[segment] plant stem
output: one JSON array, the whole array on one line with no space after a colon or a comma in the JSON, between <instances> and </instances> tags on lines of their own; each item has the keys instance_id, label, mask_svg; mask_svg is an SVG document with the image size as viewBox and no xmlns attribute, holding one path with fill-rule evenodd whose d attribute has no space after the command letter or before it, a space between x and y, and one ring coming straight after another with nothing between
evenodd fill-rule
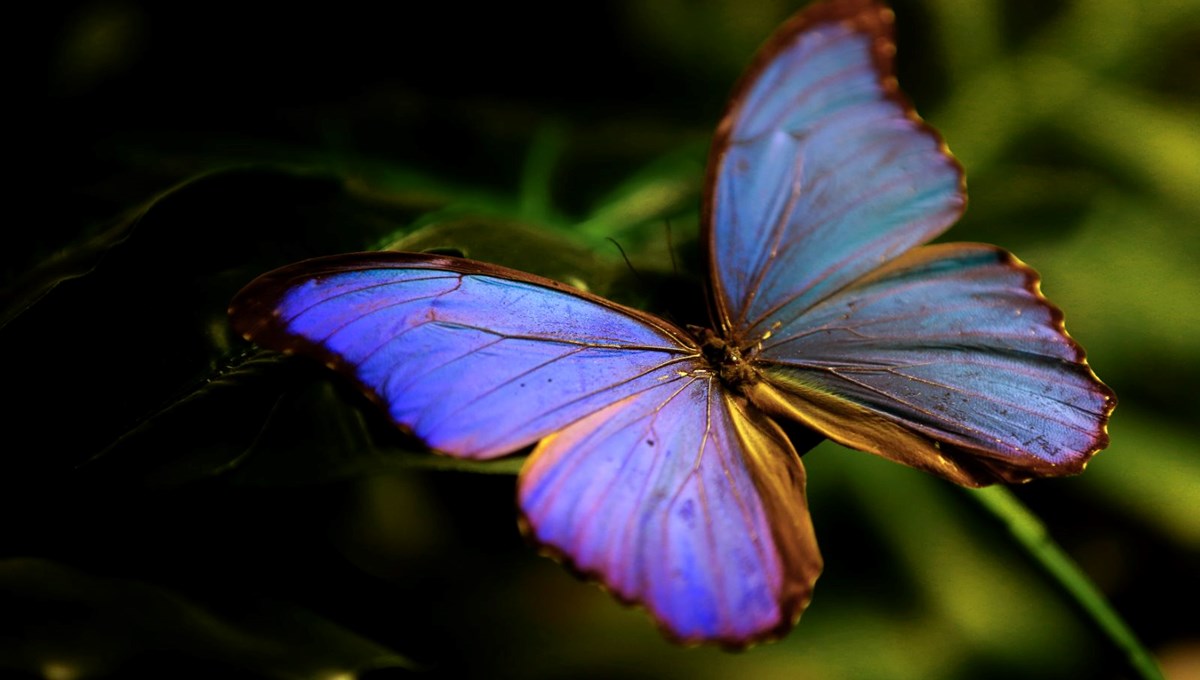
<instances>
[{"instance_id":1,"label":"plant stem","mask_svg":"<svg viewBox=\"0 0 1200 680\"><path fill-rule=\"evenodd\" d=\"M1122 654L1136 676L1148 680L1162 680L1162 673L1153 657L1088 577L1049 535L1040 520L1006 487L993 486L982 489L968 491L969 495L991 514L1006 525L1013 537L1085 613L1092 622Z\"/></svg>"}]
</instances>

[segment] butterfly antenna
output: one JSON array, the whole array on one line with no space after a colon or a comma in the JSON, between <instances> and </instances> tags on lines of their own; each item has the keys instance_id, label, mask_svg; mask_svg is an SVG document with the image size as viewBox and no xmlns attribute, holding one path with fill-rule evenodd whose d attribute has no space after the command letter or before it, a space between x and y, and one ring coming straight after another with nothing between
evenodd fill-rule
<instances>
[{"instance_id":1,"label":"butterfly antenna","mask_svg":"<svg viewBox=\"0 0 1200 680\"><path fill-rule=\"evenodd\" d=\"M668 253L672 266L672 271L674 276L678 278L679 272L674 250L672 235L671 223L669 218L664 218L665 226L665 233L667 244Z\"/></svg>"},{"instance_id":2,"label":"butterfly antenna","mask_svg":"<svg viewBox=\"0 0 1200 680\"><path fill-rule=\"evenodd\" d=\"M613 237L605 237L609 241L617 248L628 268L633 274L641 287L645 288L646 284L640 273L632 263L621 245Z\"/></svg>"}]
</instances>

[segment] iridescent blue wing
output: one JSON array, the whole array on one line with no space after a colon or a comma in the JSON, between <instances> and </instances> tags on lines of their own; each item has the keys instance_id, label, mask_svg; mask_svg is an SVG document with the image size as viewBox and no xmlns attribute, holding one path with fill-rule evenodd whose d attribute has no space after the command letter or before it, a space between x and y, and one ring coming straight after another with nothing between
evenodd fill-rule
<instances>
[{"instance_id":1,"label":"iridescent blue wing","mask_svg":"<svg viewBox=\"0 0 1200 680\"><path fill-rule=\"evenodd\" d=\"M528 534L583 572L597 576L620 599L644 604L669 636L685 643L717 642L737 646L780 635L791 627L808 601L821 564L804 496L804 470L794 449L776 424L741 399L728 395L713 376L698 371L625 398L546 439L536 449L519 480L519 497Z\"/></svg>"},{"instance_id":2,"label":"iridescent blue wing","mask_svg":"<svg viewBox=\"0 0 1200 680\"><path fill-rule=\"evenodd\" d=\"M669 636L686 641L744 644L784 632L806 604L821 565L804 497L804 472L796 453L775 425L740 398L725 394L693 342L682 331L661 320L528 274L460 259L401 253L374 253L309 260L262 276L237 295L230 310L236 328L259 345L315 356L358 383L401 426L443 453L470 458L496 457L542 439L519 481L524 523L531 536L624 599L645 604Z\"/></svg>"},{"instance_id":3,"label":"iridescent blue wing","mask_svg":"<svg viewBox=\"0 0 1200 680\"><path fill-rule=\"evenodd\" d=\"M1065 334L1061 313L1040 295L1037 275L1004 250L986 245L947 244L916 248L814 306L796 320L783 320L777 332L762 342L756 362L770 384L779 389L774 401L792 416L841 443L931 471L962 484L975 485L1079 472L1092 455L1107 444L1105 425L1116 399L1088 368L1082 349Z\"/></svg>"},{"instance_id":4,"label":"iridescent blue wing","mask_svg":"<svg viewBox=\"0 0 1200 680\"><path fill-rule=\"evenodd\" d=\"M727 338L751 354L766 380L750 388L751 399L768 410L802 421L834 440L972 485L1075 472L1106 443L1105 424L1116 400L1085 364L1082 350L1065 334L1060 313L1039 294L1034 273L1001 250L961 245L911 250L942 232L959 216L966 202L961 170L935 132L923 124L899 93L892 71L891 11L865 0L846 0L817 6L798 15L769 44L742 85L717 135L710 172L712 191L706 213L716 312Z\"/></svg>"},{"instance_id":5,"label":"iridescent blue wing","mask_svg":"<svg viewBox=\"0 0 1200 680\"><path fill-rule=\"evenodd\" d=\"M956 220L966 204L962 172L936 133L924 125L900 95L892 71L891 11L872 2L853 0L816 5L794 17L765 46L738 88L714 141L705 216L715 311L727 339L749 341L767 335L778 318L793 318L891 258L940 234Z\"/></svg>"},{"instance_id":6,"label":"iridescent blue wing","mask_svg":"<svg viewBox=\"0 0 1200 680\"><path fill-rule=\"evenodd\" d=\"M266 274L248 285L231 303L230 312L235 328L251 341L267 347L314 356L355 381L400 426L440 452L467 458L490 458L512 452L610 404L651 387L696 363L698 351L684 332L659 319L545 279L469 260L405 253L364 253L306 261Z\"/></svg>"}]
</instances>

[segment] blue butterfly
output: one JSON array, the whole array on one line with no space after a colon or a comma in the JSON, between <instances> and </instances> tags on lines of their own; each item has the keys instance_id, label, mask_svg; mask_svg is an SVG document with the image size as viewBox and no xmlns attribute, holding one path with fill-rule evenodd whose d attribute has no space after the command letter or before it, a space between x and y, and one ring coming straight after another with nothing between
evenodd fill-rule
<instances>
[{"instance_id":1,"label":"blue butterfly","mask_svg":"<svg viewBox=\"0 0 1200 680\"><path fill-rule=\"evenodd\" d=\"M1107 442L1106 423L1116 398L1088 367L1082 350L1065 332L1061 313L1040 295L1037 274L999 247L975 244L922 245L945 231L965 209L964 174L938 135L919 119L898 89L893 75L892 11L869 0L838 0L810 7L789 20L765 45L737 88L713 142L701 219L708 263L712 330L695 331L541 277L475 261L423 254L378 251L309 260L262 275L238 294L229 309L236 329L258 345L316 357L357 383L400 426L442 454L477 460L504 456L536 443L518 481L522 528L533 540L625 601L643 604L669 637L685 643L712 642L738 646L781 635L792 627L808 603L822 564L805 500L805 470L775 418L791 419L835 441L971 486L1075 473Z\"/></svg>"}]
</instances>

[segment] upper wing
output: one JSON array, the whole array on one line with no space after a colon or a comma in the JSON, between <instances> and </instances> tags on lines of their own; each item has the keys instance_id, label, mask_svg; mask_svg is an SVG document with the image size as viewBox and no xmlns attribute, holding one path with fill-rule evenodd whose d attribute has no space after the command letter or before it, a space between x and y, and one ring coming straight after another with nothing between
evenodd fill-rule
<instances>
[{"instance_id":1,"label":"upper wing","mask_svg":"<svg viewBox=\"0 0 1200 680\"><path fill-rule=\"evenodd\" d=\"M748 343L768 334L775 320L793 318L882 263L938 235L956 220L966 204L962 172L935 132L923 124L899 92L892 71L892 11L868 0L843 0L813 6L788 22L764 47L742 81L717 132L710 161L704 220L717 318L726 337Z\"/></svg>"},{"instance_id":2,"label":"upper wing","mask_svg":"<svg viewBox=\"0 0 1200 680\"><path fill-rule=\"evenodd\" d=\"M821 564L804 496L804 471L797 454L779 428L763 414L724 392L715 378L702 369L679 375L643 393L629 396L543 440L528 461L519 479L519 499L527 534L578 569L598 579L619 599L644 604L669 636L683 642L719 642L737 647L787 632L807 604Z\"/></svg>"},{"instance_id":3,"label":"upper wing","mask_svg":"<svg viewBox=\"0 0 1200 680\"><path fill-rule=\"evenodd\" d=\"M675 374L677 365L693 363L698 351L684 332L659 319L539 277L462 259L403 253L366 253L309 260L261 276L235 296L229 311L236 329L261 346L313 355L355 380L396 422L436 450L461 457L484 458L507 454L610 404L650 388Z\"/></svg>"},{"instance_id":4,"label":"upper wing","mask_svg":"<svg viewBox=\"0 0 1200 680\"><path fill-rule=\"evenodd\" d=\"M914 249L809 310L802 318L782 323L761 345L756 362L768 382L754 398L816 428L835 441L934 472L961 484L976 485L1079 472L1094 453L1107 445L1106 423L1116 397L1088 368L1081 348L1065 333L1061 313L1039 294L1037 274L998 247L970 244L945 244Z\"/></svg>"}]
</instances>

